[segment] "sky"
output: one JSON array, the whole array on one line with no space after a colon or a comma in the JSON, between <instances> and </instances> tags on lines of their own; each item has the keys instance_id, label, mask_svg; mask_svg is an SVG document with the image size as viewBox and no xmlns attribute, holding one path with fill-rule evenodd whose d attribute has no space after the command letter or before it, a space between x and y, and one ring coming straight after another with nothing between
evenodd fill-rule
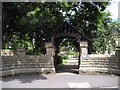
<instances>
[{"instance_id":1,"label":"sky","mask_svg":"<svg viewBox=\"0 0 120 90\"><path fill-rule=\"evenodd\" d=\"M106 8L108 9L105 9L110 11L112 16L111 16L113 20L119 19L118 18L118 3L120 0L111 0L111 5Z\"/></svg>"}]
</instances>

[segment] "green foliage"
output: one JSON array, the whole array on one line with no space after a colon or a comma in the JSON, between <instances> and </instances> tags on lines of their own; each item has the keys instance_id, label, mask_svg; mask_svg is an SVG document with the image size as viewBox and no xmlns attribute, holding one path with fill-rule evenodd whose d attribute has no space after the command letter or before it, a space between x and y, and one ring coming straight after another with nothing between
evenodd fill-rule
<instances>
[{"instance_id":1,"label":"green foliage","mask_svg":"<svg viewBox=\"0 0 120 90\"><path fill-rule=\"evenodd\" d=\"M66 55L62 56L63 59L66 60L68 59L68 55Z\"/></svg>"},{"instance_id":2,"label":"green foliage","mask_svg":"<svg viewBox=\"0 0 120 90\"><path fill-rule=\"evenodd\" d=\"M69 61L69 57L67 60L63 60L62 65L67 63Z\"/></svg>"},{"instance_id":3,"label":"green foliage","mask_svg":"<svg viewBox=\"0 0 120 90\"><path fill-rule=\"evenodd\" d=\"M77 43L77 39L69 37L70 38L62 38L56 41L57 43L57 48L60 48L58 50L62 52L65 52L63 51L68 52L74 49L74 51L79 51L79 44Z\"/></svg>"},{"instance_id":4,"label":"green foliage","mask_svg":"<svg viewBox=\"0 0 120 90\"><path fill-rule=\"evenodd\" d=\"M68 52L69 55L73 55L77 52L73 51Z\"/></svg>"},{"instance_id":5,"label":"green foliage","mask_svg":"<svg viewBox=\"0 0 120 90\"><path fill-rule=\"evenodd\" d=\"M110 53L115 50L116 44L116 29L120 27L120 25L117 23L112 21L110 17L110 13L109 12L105 12L104 15L103 19L98 28L97 29L92 31L92 34L93 36L91 40L91 44L92 48L91 48L94 53L102 53L103 54L107 51L109 53Z\"/></svg>"},{"instance_id":6,"label":"green foliage","mask_svg":"<svg viewBox=\"0 0 120 90\"><path fill-rule=\"evenodd\" d=\"M59 68L63 65L68 62L70 58L69 59L68 55L63 55L65 56L57 56L58 59L59 57L59 63L57 63L57 68Z\"/></svg>"},{"instance_id":7,"label":"green foliage","mask_svg":"<svg viewBox=\"0 0 120 90\"><path fill-rule=\"evenodd\" d=\"M44 2L45 3L39 2L30 2L26 3L22 2L14 2L10 3L4 2L1 4L3 4L2 11L3 11L2 16L2 22L3 40L2 47L4 49L16 49L20 47L26 48L29 52L30 49L35 54L45 53L44 46L44 41L54 29L58 26L67 18L68 18L69 23L72 25L83 34L88 37L91 41L89 44L89 53L93 52L96 53L103 53L107 50L105 49L112 51L109 49L115 47L115 41L114 32L118 31L117 29L120 25L116 24L117 23L112 22L111 18L109 17L110 13L104 11L106 7L109 3L107 2L82 2L81 4L78 2L48 2L50 3ZM69 44L74 45L77 47L79 46L75 42L75 40L72 41L66 42L61 45L61 47ZM67 48L71 48L73 46L71 46Z\"/></svg>"}]
</instances>

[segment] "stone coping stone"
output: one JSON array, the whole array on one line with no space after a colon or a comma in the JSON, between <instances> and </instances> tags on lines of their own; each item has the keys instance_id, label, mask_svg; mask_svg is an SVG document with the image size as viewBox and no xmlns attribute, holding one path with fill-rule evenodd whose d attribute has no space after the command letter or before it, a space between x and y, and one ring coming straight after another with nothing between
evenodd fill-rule
<instances>
[{"instance_id":1,"label":"stone coping stone","mask_svg":"<svg viewBox=\"0 0 120 90\"><path fill-rule=\"evenodd\" d=\"M89 67L86 68L85 66L84 68L80 67L79 70L114 70L112 71L116 70L114 71L120 71L119 69L107 68L99 68L91 67L93 68Z\"/></svg>"}]
</instances>

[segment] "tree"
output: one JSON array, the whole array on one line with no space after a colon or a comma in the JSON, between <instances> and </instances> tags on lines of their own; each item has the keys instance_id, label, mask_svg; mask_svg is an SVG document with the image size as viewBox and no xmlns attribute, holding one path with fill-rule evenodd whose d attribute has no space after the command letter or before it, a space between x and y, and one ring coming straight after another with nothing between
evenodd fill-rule
<instances>
[{"instance_id":1,"label":"tree","mask_svg":"<svg viewBox=\"0 0 120 90\"><path fill-rule=\"evenodd\" d=\"M98 52L103 49L101 49L99 50L100 46L98 47L96 43L98 43L99 39L97 42L96 37L99 35L96 33L103 33L101 32L105 30L103 26L101 31L100 28L102 27L99 27L103 25L105 26L107 21L107 19L105 22L105 13L104 11L107 5L109 5L109 3L107 2L82 2L81 4L78 2L49 2L51 3L43 2L37 2L31 3L33 2L25 3L5 3L4 1L3 6L3 48L8 48L15 49L19 47L23 47L28 49L29 50L31 49L33 52L37 54L41 52L44 52L44 41L46 37L48 37L51 32L60 24L65 20L67 19L71 25L72 24L76 28L83 34L88 37L91 41L89 46L90 48L89 49L90 53L93 52L95 52L97 50ZM104 40L101 35L101 42L104 41ZM101 46L105 46L103 45L105 44L101 45Z\"/></svg>"},{"instance_id":2,"label":"tree","mask_svg":"<svg viewBox=\"0 0 120 90\"><path fill-rule=\"evenodd\" d=\"M110 12L104 12L104 17L101 22L98 26L98 29L93 31L92 34L94 35L94 39L92 39L94 49L93 47L93 51L96 53L101 53L104 54L107 50L107 54L108 52L109 54L113 51L115 51L116 43L116 32L118 32L119 27L120 29L120 24L116 22L112 21L113 20L109 17L111 16ZM97 38L98 37L100 38Z\"/></svg>"}]
</instances>

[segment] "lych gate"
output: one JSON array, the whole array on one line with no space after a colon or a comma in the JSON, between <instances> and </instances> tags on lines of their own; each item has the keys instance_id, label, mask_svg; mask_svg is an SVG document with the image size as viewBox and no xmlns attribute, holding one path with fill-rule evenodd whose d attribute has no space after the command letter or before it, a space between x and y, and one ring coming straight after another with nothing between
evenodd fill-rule
<instances>
[{"instance_id":1,"label":"lych gate","mask_svg":"<svg viewBox=\"0 0 120 90\"><path fill-rule=\"evenodd\" d=\"M56 54L57 49L56 45L57 42L59 46L59 44L58 42L64 38L70 38L70 40L73 40L77 46L77 48L79 52L79 73L90 73L94 74L99 73L107 73L111 74L120 75L120 47L117 47L116 50L116 54L114 55L104 55L106 54L101 55L91 54L93 55L88 54L87 47L88 47L88 43L89 39L83 35L69 24L70 23L64 22L57 28L55 30L46 40L45 42L46 50L46 54L48 55L26 55L25 53L25 49L21 48L17 50L15 55L11 56L2 56L2 74L0 74L1 77L1 75L3 76L27 73L38 73L42 74L47 73L45 74L51 73L55 73L55 70L57 70L55 67L55 63L53 63L57 60L55 59L54 58Z\"/></svg>"},{"instance_id":2,"label":"lych gate","mask_svg":"<svg viewBox=\"0 0 120 90\"><path fill-rule=\"evenodd\" d=\"M59 27L55 29L53 33L51 33L51 35L47 38L45 42L46 54L51 56L52 57L56 56L55 55L56 49L57 51L56 46L56 41L58 38L69 37L76 38L76 41L79 45L79 50L80 48L79 52L80 50L79 54L80 52L79 56L80 57L80 55L84 55L88 54L88 48L87 50L88 46L88 43L89 39L85 36L81 34L78 30L73 27L68 23L67 22L63 22ZM80 62L80 58L79 59ZM54 64L54 61L53 62ZM80 66L80 63L79 64Z\"/></svg>"}]
</instances>

